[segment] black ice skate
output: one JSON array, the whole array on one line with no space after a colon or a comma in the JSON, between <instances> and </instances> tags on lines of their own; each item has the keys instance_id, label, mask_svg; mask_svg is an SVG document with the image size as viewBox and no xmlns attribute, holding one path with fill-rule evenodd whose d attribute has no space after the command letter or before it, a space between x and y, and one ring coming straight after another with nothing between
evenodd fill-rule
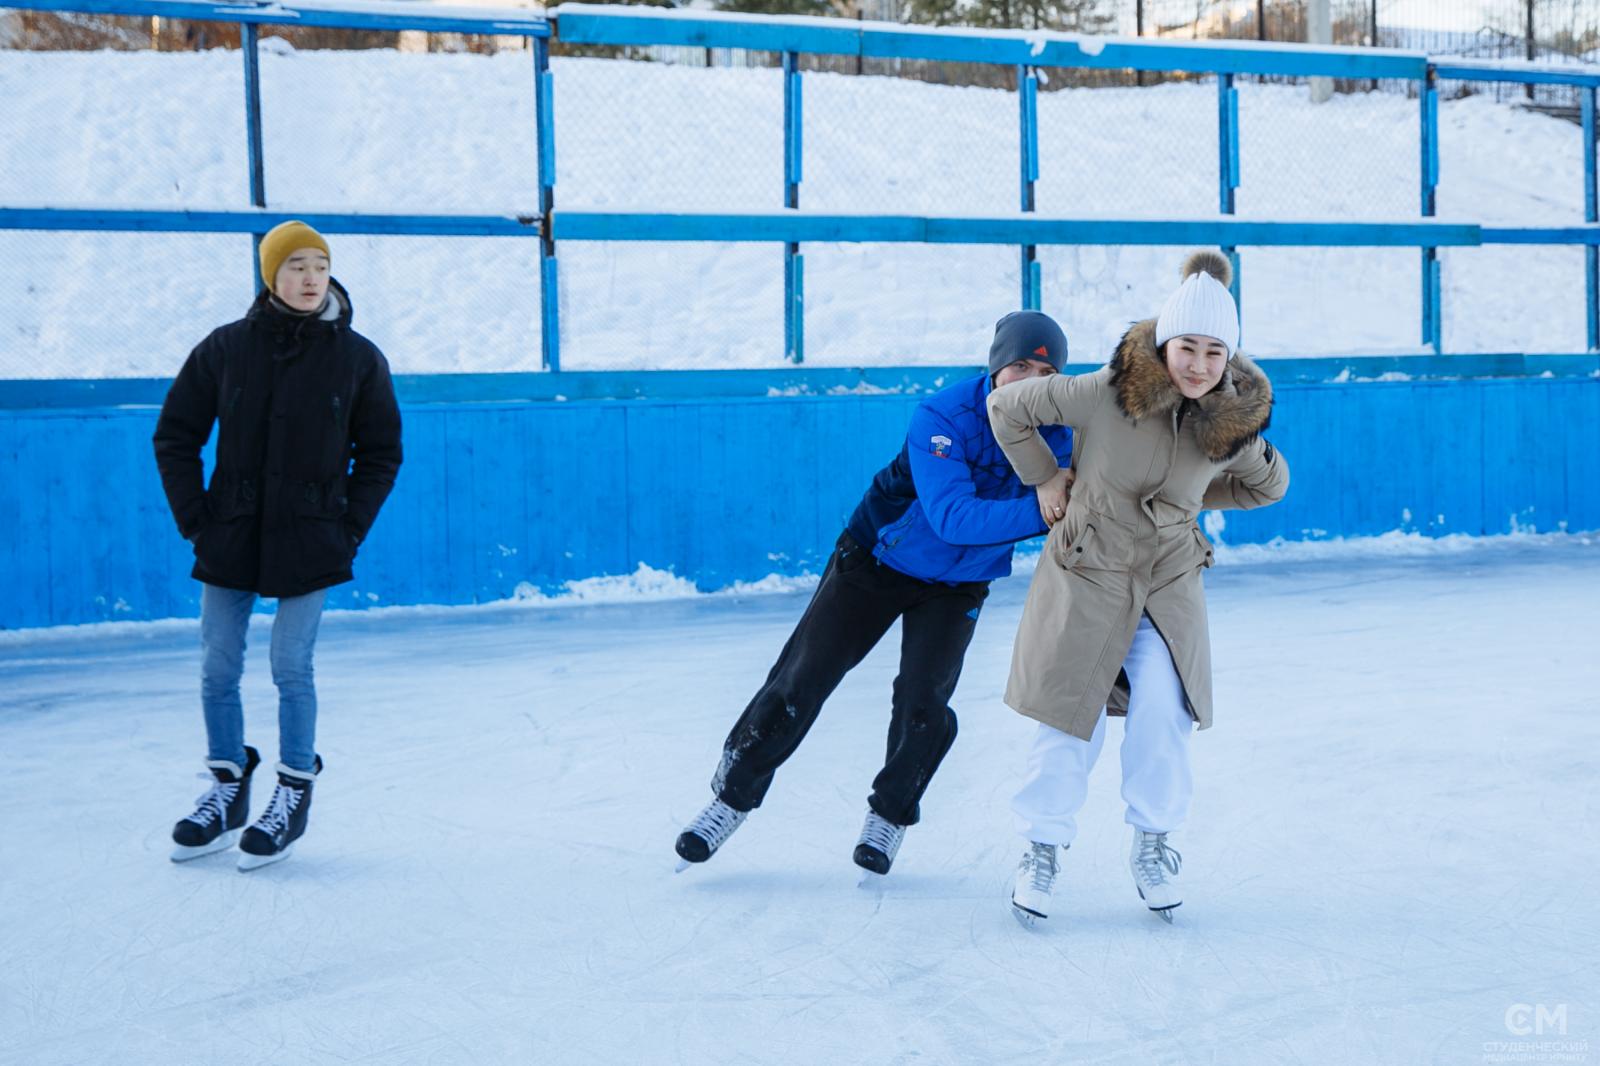
<instances>
[{"instance_id":1,"label":"black ice skate","mask_svg":"<svg viewBox=\"0 0 1600 1066\"><path fill-rule=\"evenodd\" d=\"M855 864L868 872L861 877L861 885L871 883L870 875L884 876L888 873L904 838L906 827L888 821L869 809L852 857Z\"/></svg>"},{"instance_id":2,"label":"black ice skate","mask_svg":"<svg viewBox=\"0 0 1600 1066\"><path fill-rule=\"evenodd\" d=\"M207 760L208 773L199 775L214 781L209 790L198 799L195 811L175 825L172 835L175 846L170 857L173 862L183 862L229 848L235 843L248 819L250 778L260 761L257 750L246 745L246 764L242 767L229 760Z\"/></svg>"},{"instance_id":3,"label":"black ice skate","mask_svg":"<svg viewBox=\"0 0 1600 1066\"><path fill-rule=\"evenodd\" d=\"M706 862L748 816L749 812L735 809L716 797L677 838L675 848L681 860L676 869L680 872L692 864Z\"/></svg>"},{"instance_id":4,"label":"black ice skate","mask_svg":"<svg viewBox=\"0 0 1600 1066\"><path fill-rule=\"evenodd\" d=\"M322 758L317 755L312 772L296 770L281 763L277 764L278 782L268 806L256 823L246 829L240 842L241 857L238 867L241 871L251 870L288 858L295 841L305 832L311 802L314 780L323 768Z\"/></svg>"}]
</instances>

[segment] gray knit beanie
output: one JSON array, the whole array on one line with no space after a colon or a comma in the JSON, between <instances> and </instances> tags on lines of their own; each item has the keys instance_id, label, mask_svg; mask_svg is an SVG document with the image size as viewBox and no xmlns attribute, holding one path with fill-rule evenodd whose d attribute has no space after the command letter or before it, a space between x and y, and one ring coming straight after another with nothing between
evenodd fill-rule
<instances>
[{"instance_id":1,"label":"gray knit beanie","mask_svg":"<svg viewBox=\"0 0 1600 1066\"><path fill-rule=\"evenodd\" d=\"M1038 311L1024 310L1007 314L997 322L988 360L988 370L991 378L1006 366L1019 360L1036 360L1046 362L1059 371L1066 364L1068 350L1067 339L1061 328L1050 316Z\"/></svg>"}]
</instances>

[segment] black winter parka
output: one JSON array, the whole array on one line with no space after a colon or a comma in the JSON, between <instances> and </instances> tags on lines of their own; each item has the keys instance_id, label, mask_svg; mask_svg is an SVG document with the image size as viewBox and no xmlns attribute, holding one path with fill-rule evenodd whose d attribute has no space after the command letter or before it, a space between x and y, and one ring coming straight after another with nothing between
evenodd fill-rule
<instances>
[{"instance_id":1,"label":"black winter parka","mask_svg":"<svg viewBox=\"0 0 1600 1066\"><path fill-rule=\"evenodd\" d=\"M178 531L195 546L194 578L208 584L275 597L297 596L351 580L353 558L392 488L401 462L401 419L386 358L374 344L350 328L351 304L343 286L331 281L332 318L294 315L282 309L263 290L243 319L218 328L193 350L168 392L153 439L158 468ZM216 459L208 490L204 485L200 452L216 423Z\"/></svg>"}]
</instances>

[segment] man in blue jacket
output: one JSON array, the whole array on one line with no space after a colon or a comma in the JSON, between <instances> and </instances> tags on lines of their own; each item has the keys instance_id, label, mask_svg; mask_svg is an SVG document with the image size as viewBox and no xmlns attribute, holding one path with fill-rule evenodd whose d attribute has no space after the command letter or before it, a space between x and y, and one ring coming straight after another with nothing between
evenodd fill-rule
<instances>
[{"instance_id":1,"label":"man in blue jacket","mask_svg":"<svg viewBox=\"0 0 1600 1066\"><path fill-rule=\"evenodd\" d=\"M986 408L988 392L1017 380L1057 373L1067 358L1067 338L1049 315L1019 310L997 322L986 373L951 385L924 401L913 414L902 451L873 481L838 540L818 588L766 680L729 733L711 786L716 797L677 838L676 849L685 864L706 861L762 801L777 768L797 749L829 695L899 618L902 622L901 668L895 681L885 765L874 781L866 821L853 855L854 863L876 874L887 874L908 826L918 822L920 799L958 732L950 702L990 581L1009 574L1014 543L1041 534L1063 514L1073 440L1066 426L1042 429L1064 474L1035 490L1021 483L992 434Z\"/></svg>"}]
</instances>

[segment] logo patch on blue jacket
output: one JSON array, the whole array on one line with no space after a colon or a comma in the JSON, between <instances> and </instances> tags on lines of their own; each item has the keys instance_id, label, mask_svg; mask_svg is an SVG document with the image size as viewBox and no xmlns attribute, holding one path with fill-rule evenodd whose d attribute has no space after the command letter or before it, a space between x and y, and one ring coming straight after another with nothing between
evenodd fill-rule
<instances>
[{"instance_id":1,"label":"logo patch on blue jacket","mask_svg":"<svg viewBox=\"0 0 1600 1066\"><path fill-rule=\"evenodd\" d=\"M980 608L976 607L967 612L966 616L975 621L979 619Z\"/></svg>"},{"instance_id":2,"label":"logo patch on blue jacket","mask_svg":"<svg viewBox=\"0 0 1600 1066\"><path fill-rule=\"evenodd\" d=\"M951 438L943 435L935 435L931 437L930 443L932 454L938 457L948 457L950 448L952 444Z\"/></svg>"}]
</instances>

